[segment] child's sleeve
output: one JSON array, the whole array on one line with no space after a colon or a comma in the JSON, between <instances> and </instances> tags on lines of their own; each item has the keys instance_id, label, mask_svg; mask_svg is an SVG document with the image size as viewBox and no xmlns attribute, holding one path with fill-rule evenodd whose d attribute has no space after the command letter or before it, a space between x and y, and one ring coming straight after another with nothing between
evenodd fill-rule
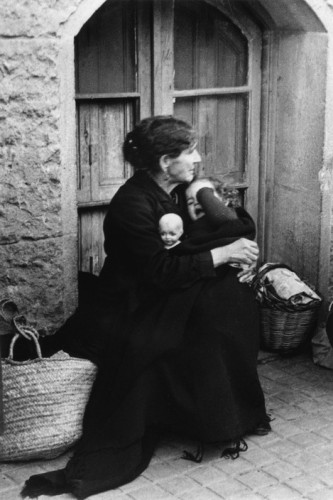
<instances>
[{"instance_id":1,"label":"child's sleeve","mask_svg":"<svg viewBox=\"0 0 333 500\"><path fill-rule=\"evenodd\" d=\"M208 187L203 187L198 191L197 195L197 199L204 211L208 221L211 226L218 226L222 223L228 221L237 220L238 218L236 211L232 208L225 205L219 198L214 195L214 191Z\"/></svg>"}]
</instances>

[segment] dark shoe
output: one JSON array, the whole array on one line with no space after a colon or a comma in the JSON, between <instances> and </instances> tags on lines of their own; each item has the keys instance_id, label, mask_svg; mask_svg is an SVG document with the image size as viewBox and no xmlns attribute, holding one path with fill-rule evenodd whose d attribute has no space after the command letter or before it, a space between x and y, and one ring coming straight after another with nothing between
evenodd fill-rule
<instances>
[{"instance_id":1,"label":"dark shoe","mask_svg":"<svg viewBox=\"0 0 333 500\"><path fill-rule=\"evenodd\" d=\"M267 435L272 429L270 424L270 420L271 420L268 416L268 419L264 421L257 425L255 429L253 430L252 434L256 435L261 436Z\"/></svg>"}]
</instances>

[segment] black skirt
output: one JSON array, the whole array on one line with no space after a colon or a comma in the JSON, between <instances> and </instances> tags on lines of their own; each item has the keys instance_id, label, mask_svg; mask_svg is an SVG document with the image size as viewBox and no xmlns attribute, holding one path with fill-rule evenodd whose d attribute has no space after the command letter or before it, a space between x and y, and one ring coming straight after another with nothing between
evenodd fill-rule
<instances>
[{"instance_id":1,"label":"black skirt","mask_svg":"<svg viewBox=\"0 0 333 500\"><path fill-rule=\"evenodd\" d=\"M99 371L85 414L82 437L65 469L31 477L26 484L22 495L53 494L68 491L79 499L109 489L115 488L136 478L148 465L159 438L165 432L175 432L204 443L235 441L250 433L267 418L264 399L257 372L257 358L259 343L259 316L257 303L249 286L238 281L236 269L222 265L216 278L202 280L186 289L150 299L136 311L129 315L126 307L103 300L80 309L67 323L57 337L70 354L87 357L98 363Z\"/></svg>"}]
</instances>

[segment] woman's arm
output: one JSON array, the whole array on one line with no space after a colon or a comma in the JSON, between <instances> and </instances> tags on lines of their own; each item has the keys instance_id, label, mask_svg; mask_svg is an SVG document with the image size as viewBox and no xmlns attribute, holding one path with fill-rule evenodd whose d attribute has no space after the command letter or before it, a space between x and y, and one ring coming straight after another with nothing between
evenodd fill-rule
<instances>
[{"instance_id":1,"label":"woman's arm","mask_svg":"<svg viewBox=\"0 0 333 500\"><path fill-rule=\"evenodd\" d=\"M161 214L157 212L160 208L153 195L141 192L126 190L125 192L115 196L112 202L104 224L105 238L105 249L112 269L116 265L124 269L138 281L145 285L155 287L162 290L170 290L189 286L200 279L216 277L215 268L212 256L209 251L193 255L176 256L167 251L164 247L157 230L157 222Z\"/></svg>"}]
</instances>

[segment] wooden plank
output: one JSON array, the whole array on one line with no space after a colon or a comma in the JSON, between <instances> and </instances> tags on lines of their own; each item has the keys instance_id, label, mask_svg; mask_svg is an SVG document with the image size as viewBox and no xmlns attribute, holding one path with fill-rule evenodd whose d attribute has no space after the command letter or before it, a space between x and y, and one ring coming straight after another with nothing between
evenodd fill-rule
<instances>
[{"instance_id":1,"label":"wooden plank","mask_svg":"<svg viewBox=\"0 0 333 500\"><path fill-rule=\"evenodd\" d=\"M261 93L261 64L262 42L262 35L260 30L253 28L252 35L248 40L248 50L249 54L248 65L248 83L251 89L248 95L247 137L246 141L247 147L245 162L245 180L249 183L249 188L246 193L245 206L257 224L258 220L259 202L259 169L260 127Z\"/></svg>"},{"instance_id":2,"label":"wooden plank","mask_svg":"<svg viewBox=\"0 0 333 500\"><path fill-rule=\"evenodd\" d=\"M278 56L278 35L274 32L267 32L263 37L262 68L261 122L260 162L259 163L259 192L258 231L257 241L261 252L261 262L269 261L269 254L273 244L273 232L272 234L274 211L273 201L274 183L275 138L276 122L277 84Z\"/></svg>"},{"instance_id":3,"label":"wooden plank","mask_svg":"<svg viewBox=\"0 0 333 500\"><path fill-rule=\"evenodd\" d=\"M174 53L174 70L175 74L174 81L174 87L178 90L192 89L196 86L194 80L196 76L195 66L196 34L196 18L195 11L188 2L175 2L174 35L175 38L174 43L175 48ZM198 4L192 2L192 7Z\"/></svg>"},{"instance_id":4,"label":"wooden plank","mask_svg":"<svg viewBox=\"0 0 333 500\"><path fill-rule=\"evenodd\" d=\"M77 198L79 202L86 202L91 200L91 121L90 117L91 111L89 104L82 104L77 107L77 125L78 129L77 145L78 159L77 163L78 173L78 185Z\"/></svg>"},{"instance_id":5,"label":"wooden plank","mask_svg":"<svg viewBox=\"0 0 333 500\"><path fill-rule=\"evenodd\" d=\"M92 165L92 199L97 201L100 200L111 199L114 194L119 187L128 177L128 170L124 162L122 152L122 147L126 134L133 126L133 110L128 104L120 102L116 104L106 104L98 106L98 111L94 125L95 137L93 146Z\"/></svg>"},{"instance_id":6,"label":"wooden plank","mask_svg":"<svg viewBox=\"0 0 333 500\"><path fill-rule=\"evenodd\" d=\"M151 46L151 4L148 2L138 2L137 31L137 83L140 96L140 119L150 116L152 113L152 90L151 86L152 76L152 66L151 55L152 51Z\"/></svg>"},{"instance_id":7,"label":"wooden plank","mask_svg":"<svg viewBox=\"0 0 333 500\"><path fill-rule=\"evenodd\" d=\"M247 93L252 90L250 86L243 86L241 87L235 87L213 88L207 88L187 90L178 90L173 92L173 97L177 98L194 97L202 96L219 95L225 95L242 94Z\"/></svg>"},{"instance_id":8,"label":"wooden plank","mask_svg":"<svg viewBox=\"0 0 333 500\"><path fill-rule=\"evenodd\" d=\"M173 102L172 98L173 86L173 72L174 68L173 53L173 24L174 0L168 2L161 0L154 0L153 5L153 98L153 112L155 115L162 114L172 114L173 110Z\"/></svg>"},{"instance_id":9,"label":"wooden plank","mask_svg":"<svg viewBox=\"0 0 333 500\"><path fill-rule=\"evenodd\" d=\"M4 430L4 421L3 402L3 388L2 373L2 369L1 350L1 335L0 338L0 435L3 434Z\"/></svg>"},{"instance_id":10,"label":"wooden plank","mask_svg":"<svg viewBox=\"0 0 333 500\"><path fill-rule=\"evenodd\" d=\"M76 92L96 92L98 89L98 66L99 62L97 57L99 41L98 34L98 20L94 15L85 26L84 25L79 34L75 39L76 82Z\"/></svg>"},{"instance_id":11,"label":"wooden plank","mask_svg":"<svg viewBox=\"0 0 333 500\"><path fill-rule=\"evenodd\" d=\"M107 207L102 208L87 210L80 212L79 223L80 262L79 266L80 270L98 275L104 262L105 256L103 245L104 240L103 227L103 222L107 211Z\"/></svg>"},{"instance_id":12,"label":"wooden plank","mask_svg":"<svg viewBox=\"0 0 333 500\"><path fill-rule=\"evenodd\" d=\"M139 92L121 92L115 93L117 92L114 93L93 93L81 94L79 93L75 95L75 99L79 101L80 100L100 100L125 99L133 99L141 97Z\"/></svg>"}]
</instances>

